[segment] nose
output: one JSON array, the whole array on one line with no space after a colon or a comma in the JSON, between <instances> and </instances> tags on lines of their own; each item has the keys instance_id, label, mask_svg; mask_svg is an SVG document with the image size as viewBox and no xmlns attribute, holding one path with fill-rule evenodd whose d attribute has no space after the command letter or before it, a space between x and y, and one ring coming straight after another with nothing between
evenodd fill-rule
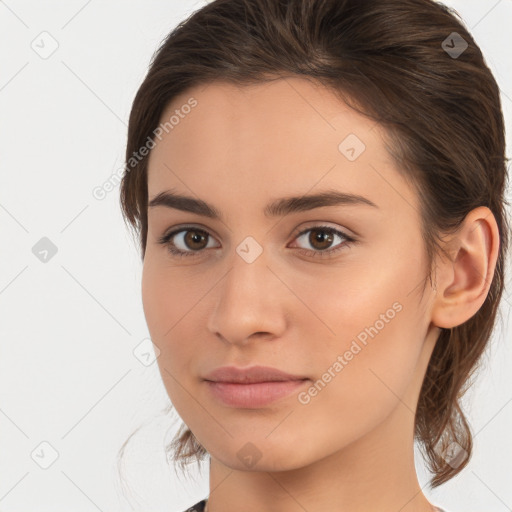
<instances>
[{"instance_id":1,"label":"nose","mask_svg":"<svg viewBox=\"0 0 512 512\"><path fill-rule=\"evenodd\" d=\"M210 300L214 301L215 305L208 319L208 330L227 343L244 345L263 335L271 339L282 336L286 328L287 316L287 309L292 303L290 302L293 295L278 276L276 271L269 267L264 251L260 256L250 263L235 253L231 260L232 264L228 271L212 291Z\"/></svg>"}]
</instances>

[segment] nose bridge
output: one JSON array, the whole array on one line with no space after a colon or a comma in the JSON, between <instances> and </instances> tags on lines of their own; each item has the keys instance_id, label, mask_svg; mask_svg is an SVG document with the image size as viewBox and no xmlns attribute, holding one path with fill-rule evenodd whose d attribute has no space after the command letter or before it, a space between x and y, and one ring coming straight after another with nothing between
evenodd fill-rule
<instances>
[{"instance_id":1,"label":"nose bridge","mask_svg":"<svg viewBox=\"0 0 512 512\"><path fill-rule=\"evenodd\" d=\"M255 332L263 332L277 335L279 330L284 327L284 316L281 309L283 304L279 304L279 292L278 288L283 286L273 273L268 267L269 262L266 253L261 245L252 237L247 237L237 246L230 260L230 267L227 273L218 285L216 296L216 305L208 321L208 328L213 332L232 342L242 342Z\"/></svg>"}]
</instances>

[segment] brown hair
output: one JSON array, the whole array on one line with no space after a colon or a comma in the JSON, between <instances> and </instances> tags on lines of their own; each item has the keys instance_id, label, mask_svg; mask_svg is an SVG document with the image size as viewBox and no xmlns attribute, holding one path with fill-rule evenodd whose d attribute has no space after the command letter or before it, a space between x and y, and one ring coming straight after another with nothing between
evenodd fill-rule
<instances>
[{"instance_id":1,"label":"brown hair","mask_svg":"<svg viewBox=\"0 0 512 512\"><path fill-rule=\"evenodd\" d=\"M183 21L169 34L153 57L147 74L135 97L129 120L125 173L122 180L120 194L123 215L138 236L144 260L147 232L147 158L133 159L138 150L147 144L159 124L163 110L176 96L191 87L220 80L239 85L259 83L288 76L302 76L327 86L351 107L385 127L389 151L403 177L416 187L421 203L422 234L430 265L427 278L431 279L435 255L442 253L441 234L454 232L473 208L486 205L494 214L499 230L500 244L496 267L487 297L478 312L464 323L451 329L442 329L428 366L419 397L415 421L415 439L420 442L430 471L434 474L429 486L436 487L459 473L469 462L473 444L472 435L459 401L467 389L492 332L504 286L505 261L510 228L505 209L506 167L504 125L498 86L477 45L455 11L431 0L214 0ZM187 427L183 424L169 448L182 466L189 460L200 461L207 453ZM448 454L456 442L468 455L455 464Z\"/></svg>"}]
</instances>

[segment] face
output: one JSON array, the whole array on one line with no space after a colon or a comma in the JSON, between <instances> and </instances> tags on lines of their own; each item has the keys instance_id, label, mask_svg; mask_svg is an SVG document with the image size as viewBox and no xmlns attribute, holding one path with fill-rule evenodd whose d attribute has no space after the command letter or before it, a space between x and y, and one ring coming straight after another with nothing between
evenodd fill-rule
<instances>
[{"instance_id":1,"label":"face","mask_svg":"<svg viewBox=\"0 0 512 512\"><path fill-rule=\"evenodd\" d=\"M167 192L205 202L212 208L193 209L193 201L155 201L148 209L148 234L142 281L143 308L152 340L159 350L158 364L166 390L179 415L212 457L233 468L248 469L243 454L255 455L262 470L280 470L304 466L341 450L377 430L398 408L412 425L417 396L432 348L428 290L422 295L427 263L421 237L418 196L399 175L385 148L382 128L344 105L331 91L302 78L288 78L241 88L223 82L192 88L175 99L162 115L162 124L174 114L172 129L167 128L150 153L148 165L148 202ZM268 385L213 385L205 380L210 372L222 366L251 367L257 365L272 367L307 380ZM347 201L306 198L327 192L360 197Z\"/></svg>"}]
</instances>

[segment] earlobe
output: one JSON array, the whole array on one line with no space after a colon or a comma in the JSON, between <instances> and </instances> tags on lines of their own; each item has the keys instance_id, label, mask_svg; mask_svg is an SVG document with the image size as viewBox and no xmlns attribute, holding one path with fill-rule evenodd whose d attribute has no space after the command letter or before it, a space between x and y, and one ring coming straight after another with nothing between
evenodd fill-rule
<instances>
[{"instance_id":1,"label":"earlobe","mask_svg":"<svg viewBox=\"0 0 512 512\"><path fill-rule=\"evenodd\" d=\"M438 265L440 269L436 289L436 295L432 311L432 322L437 326L443 328L453 328L467 321L476 314L486 299L494 275L499 247L499 230L494 216L490 209L482 206L471 211L466 217L458 232L454 235L450 242L452 260L447 259Z\"/></svg>"}]
</instances>

